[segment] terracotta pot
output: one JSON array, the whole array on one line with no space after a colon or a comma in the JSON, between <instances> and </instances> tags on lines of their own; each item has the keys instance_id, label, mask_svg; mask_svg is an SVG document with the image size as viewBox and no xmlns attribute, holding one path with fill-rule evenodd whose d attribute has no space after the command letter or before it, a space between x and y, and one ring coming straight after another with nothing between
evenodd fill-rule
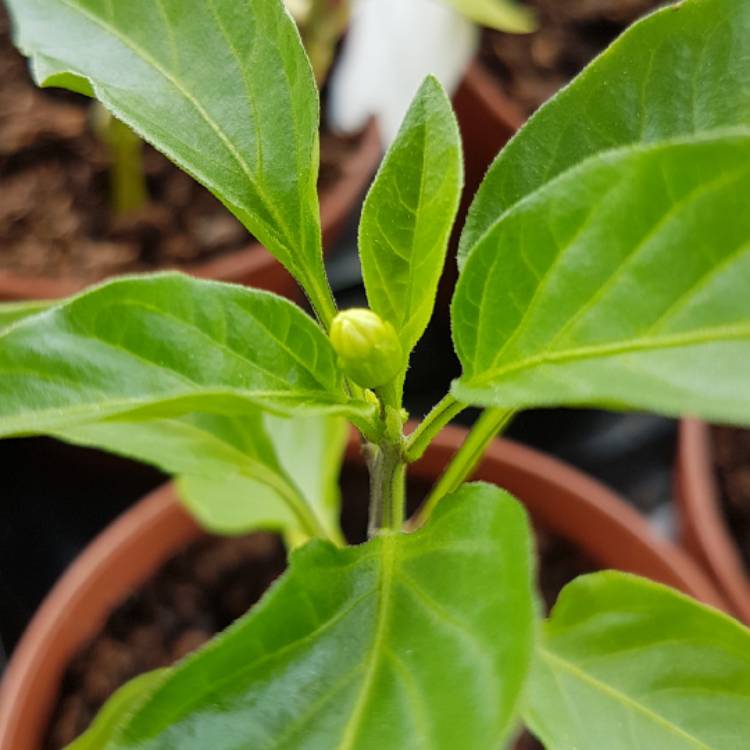
<instances>
[{"instance_id":1,"label":"terracotta pot","mask_svg":"<svg viewBox=\"0 0 750 750\"><path fill-rule=\"evenodd\" d=\"M680 425L677 463L675 476L682 544L699 562L703 564L718 584L729 603L732 611L746 623L750 625L750 578L739 551L720 507L720 492L716 478L710 426L705 423L693 420L683 420Z\"/></svg>"},{"instance_id":2,"label":"terracotta pot","mask_svg":"<svg viewBox=\"0 0 750 750\"><path fill-rule=\"evenodd\" d=\"M41 606L12 656L0 690L0 750L38 750L57 697L62 676L73 655L100 630L111 611L182 547L203 533L177 502L171 485L165 485L134 506L101 534L68 569ZM509 441L499 439L491 446L475 477L500 484L522 499L537 523L574 543L598 564L641 574L676 587L714 606L723 607L724 602L709 580L684 552L655 536L645 520L603 486L555 460ZM414 477L432 482L465 437L464 429L451 426L442 433L412 470ZM347 463L359 466L363 464L358 441L353 435L348 446Z\"/></svg>"},{"instance_id":3,"label":"terracotta pot","mask_svg":"<svg viewBox=\"0 0 750 750\"><path fill-rule=\"evenodd\" d=\"M347 219L356 207L381 158L381 145L376 125L373 121L366 128L358 145L342 166L342 174L335 184L321 194L320 203L324 247L328 248L338 237ZM186 272L199 277L244 284L290 296L298 294L296 283L284 268L258 243L254 241L244 248L205 262L195 264L184 268ZM58 299L78 292L90 283L73 277L51 278L22 276L0 271L0 300Z\"/></svg>"},{"instance_id":4,"label":"terracotta pot","mask_svg":"<svg viewBox=\"0 0 750 750\"><path fill-rule=\"evenodd\" d=\"M471 64L461 84L454 94L453 102L462 135L465 155L465 180L468 194L472 197L488 167L500 150L522 125L526 119L521 109L514 102L504 95L490 73L475 59Z\"/></svg>"}]
</instances>

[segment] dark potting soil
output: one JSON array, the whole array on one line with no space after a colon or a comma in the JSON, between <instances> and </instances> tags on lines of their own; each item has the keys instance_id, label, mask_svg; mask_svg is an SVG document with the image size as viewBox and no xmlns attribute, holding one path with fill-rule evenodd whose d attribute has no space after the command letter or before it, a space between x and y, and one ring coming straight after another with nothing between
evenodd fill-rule
<instances>
[{"instance_id":1,"label":"dark potting soil","mask_svg":"<svg viewBox=\"0 0 750 750\"><path fill-rule=\"evenodd\" d=\"M60 750L87 728L103 703L123 683L142 672L169 665L200 646L250 608L285 567L285 551L278 537L268 534L254 534L236 538L206 537L192 544L172 558L151 580L113 612L101 633L73 660L64 677L61 694L51 722L45 746L46 750ZM540 591L548 609L556 599L561 587L580 574L593 570L597 567L568 542L537 530L537 543L541 564ZM342 523L349 539L363 540L366 524L366 509L363 504L346 503ZM341 488L347 497L365 497L366 478L363 472L346 471ZM410 506L415 508L425 493L425 487L411 486ZM538 747L532 738L525 736L518 748L533 750Z\"/></svg>"},{"instance_id":2,"label":"dark potting soil","mask_svg":"<svg viewBox=\"0 0 750 750\"><path fill-rule=\"evenodd\" d=\"M634 21L649 11L668 3L664 0L523 0L536 11L539 27L534 33L527 35L515 35L489 30L483 32L480 57L485 66L499 78L504 92L530 114L570 80Z\"/></svg>"},{"instance_id":3,"label":"dark potting soil","mask_svg":"<svg viewBox=\"0 0 750 750\"><path fill-rule=\"evenodd\" d=\"M24 58L11 46L8 17L0 2L0 210L0 270L28 277L72 277L88 282L121 273L183 267L241 249L253 238L216 198L151 147L144 147L144 167L150 200L145 208L126 218L118 218L111 209L107 150L91 131L91 100L68 92L37 89L31 81ZM359 137L341 137L325 131L321 134L321 166L319 187L323 190L336 182L341 173L340 164L357 146Z\"/></svg>"},{"instance_id":4,"label":"dark potting soil","mask_svg":"<svg viewBox=\"0 0 750 750\"><path fill-rule=\"evenodd\" d=\"M750 430L726 427L714 427L713 433L714 457L719 485L722 508L730 529L735 539L747 569L750 570Z\"/></svg>"}]
</instances>

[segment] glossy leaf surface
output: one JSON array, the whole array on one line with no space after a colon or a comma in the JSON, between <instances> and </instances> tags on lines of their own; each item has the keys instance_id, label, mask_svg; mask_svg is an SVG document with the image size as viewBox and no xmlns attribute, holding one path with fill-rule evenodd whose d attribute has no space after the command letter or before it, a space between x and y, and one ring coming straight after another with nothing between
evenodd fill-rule
<instances>
[{"instance_id":1,"label":"glossy leaf surface","mask_svg":"<svg viewBox=\"0 0 750 750\"><path fill-rule=\"evenodd\" d=\"M665 9L634 25L565 89L543 106L497 157L478 192L461 239L460 256L464 258L503 212L562 172L603 151L619 147L699 134L723 128L750 124L750 4L744 0L688 0Z\"/></svg>"},{"instance_id":2,"label":"glossy leaf surface","mask_svg":"<svg viewBox=\"0 0 750 750\"><path fill-rule=\"evenodd\" d=\"M460 137L449 99L436 79L428 77L419 90L397 137L388 152L365 201L360 227L359 240L363 274L370 308L395 327L406 357L424 331L433 309L438 282L444 265L448 240L458 207L463 178Z\"/></svg>"},{"instance_id":3,"label":"glossy leaf surface","mask_svg":"<svg viewBox=\"0 0 750 750\"><path fill-rule=\"evenodd\" d=\"M750 395L747 388L747 364L750 358L750 216L746 206L750 188L750 135L643 147L605 154L564 175L513 208L480 242L466 264L453 303L454 339L465 373L453 386L455 397L465 402L515 408L548 405L594 404L612 407L646 409L672 415L684 413L733 422L750 422Z\"/></svg>"},{"instance_id":4,"label":"glossy leaf surface","mask_svg":"<svg viewBox=\"0 0 750 750\"><path fill-rule=\"evenodd\" d=\"M744 746L750 734L750 632L737 622L660 585L620 573L608 572L583 577L565 587L546 627L527 688L525 718L549 750L645 750L736 750Z\"/></svg>"},{"instance_id":5,"label":"glossy leaf surface","mask_svg":"<svg viewBox=\"0 0 750 750\"><path fill-rule=\"evenodd\" d=\"M0 336L0 435L47 433L127 414L130 421L172 417L197 412L238 416L256 412L259 407L271 409L358 412L345 393L330 344L318 326L296 306L272 294L218 283L195 280L176 273L113 281L6 329Z\"/></svg>"},{"instance_id":6,"label":"glossy leaf surface","mask_svg":"<svg viewBox=\"0 0 750 750\"><path fill-rule=\"evenodd\" d=\"M312 73L296 28L280 0L207 0L203 2L136 0L9 0L8 4L17 24L17 44L31 58L38 83L82 90L90 88L109 110L211 190L282 263L318 297L327 294L322 262L317 191L319 106Z\"/></svg>"},{"instance_id":7,"label":"glossy leaf surface","mask_svg":"<svg viewBox=\"0 0 750 750\"><path fill-rule=\"evenodd\" d=\"M526 673L532 647L534 610L531 583L529 531L523 510L513 499L493 486L467 486L439 506L427 527L411 535L387 534L359 547L340 549L315 541L292 554L289 570L253 611L210 645L180 665L106 748L149 750L164 748L230 750L238 747L326 749L412 748L484 750L499 746L506 735Z\"/></svg>"}]
</instances>

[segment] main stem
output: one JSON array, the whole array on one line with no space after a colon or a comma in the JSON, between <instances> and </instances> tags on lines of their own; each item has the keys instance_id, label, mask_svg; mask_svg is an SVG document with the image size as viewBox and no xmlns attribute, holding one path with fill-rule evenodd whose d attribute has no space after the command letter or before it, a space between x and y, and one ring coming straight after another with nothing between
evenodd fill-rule
<instances>
[{"instance_id":1,"label":"main stem","mask_svg":"<svg viewBox=\"0 0 750 750\"><path fill-rule=\"evenodd\" d=\"M461 447L452 460L413 520L412 525L417 527L427 520L437 504L443 497L458 489L462 483L471 476L489 444L510 421L514 413L512 410L492 408L485 410L470 431Z\"/></svg>"},{"instance_id":2,"label":"main stem","mask_svg":"<svg viewBox=\"0 0 750 750\"><path fill-rule=\"evenodd\" d=\"M370 508L368 534L370 539L382 530L399 531L402 527L404 519L406 463L404 459L400 443L386 443L380 444L366 443L365 450L370 477Z\"/></svg>"}]
</instances>

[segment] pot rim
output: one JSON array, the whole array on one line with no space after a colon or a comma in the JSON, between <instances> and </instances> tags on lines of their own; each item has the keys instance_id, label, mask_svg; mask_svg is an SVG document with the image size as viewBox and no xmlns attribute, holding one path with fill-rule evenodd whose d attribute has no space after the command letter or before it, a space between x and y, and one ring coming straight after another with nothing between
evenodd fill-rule
<instances>
[{"instance_id":1,"label":"pot rim","mask_svg":"<svg viewBox=\"0 0 750 750\"><path fill-rule=\"evenodd\" d=\"M38 749L56 700L62 676L74 653L99 630L114 607L146 579L180 547L201 536L200 528L178 502L171 483L156 489L120 516L87 546L61 577L44 600L15 649L0 686L0 750ZM508 440L499 438L490 446L474 477L484 481L503 476L502 486L516 494L521 487L527 493L523 501L533 518L546 528L572 541L605 567L619 567L634 573L649 572L653 578L674 586L716 607L726 608L721 595L689 556L666 540L659 539L646 520L603 485L558 460ZM447 426L410 470L414 477L433 480L466 436L465 427ZM347 462L363 465L360 441L353 430L347 448ZM625 540L618 552L612 538ZM563 500L566 512L558 512Z\"/></svg>"},{"instance_id":2,"label":"pot rim","mask_svg":"<svg viewBox=\"0 0 750 750\"><path fill-rule=\"evenodd\" d=\"M721 511L720 502L720 491L715 474L710 424L695 419L683 419L680 424L675 480L683 546L704 564L726 597L733 612L745 622L750 624L750 578L726 519Z\"/></svg>"},{"instance_id":3,"label":"pot rim","mask_svg":"<svg viewBox=\"0 0 750 750\"><path fill-rule=\"evenodd\" d=\"M356 148L342 163L339 178L320 194L320 209L324 247L329 247L334 242L376 169L381 155L381 143L376 123L372 119L364 128ZM179 270L197 277L244 284L253 284L253 280L262 279L263 283L258 286L289 295L294 292L297 285L285 268L257 241L253 240L238 249L208 260L187 265ZM110 277L88 281L70 276L51 278L20 275L10 271L0 271L0 300L58 299L72 295L95 283L100 283Z\"/></svg>"}]
</instances>

